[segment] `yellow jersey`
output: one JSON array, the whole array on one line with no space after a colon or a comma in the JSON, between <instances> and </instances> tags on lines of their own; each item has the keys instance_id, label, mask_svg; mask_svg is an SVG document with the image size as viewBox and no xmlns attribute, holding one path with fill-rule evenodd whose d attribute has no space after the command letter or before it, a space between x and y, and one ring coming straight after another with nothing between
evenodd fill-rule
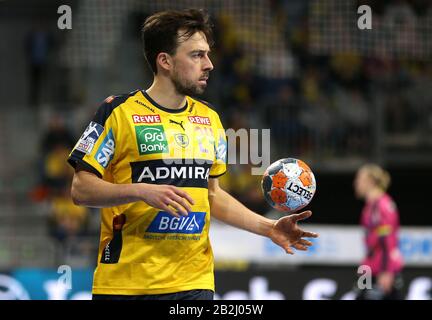
<instances>
[{"instance_id":1,"label":"yellow jersey","mask_svg":"<svg viewBox=\"0 0 432 320\"><path fill-rule=\"evenodd\" d=\"M173 110L159 105L144 91L138 90L125 95L108 97L101 106L68 157L69 163L76 168L77 162L104 180L118 184L142 183L175 185L190 194L195 203L187 217L176 218L142 201L101 209L101 232L97 267L94 274L93 294L139 295L171 293L195 289L209 289L214 291L213 254L209 239L210 213L208 194L208 179L222 175L226 170L226 137L218 114L204 102L187 96L184 108Z\"/></svg>"}]
</instances>

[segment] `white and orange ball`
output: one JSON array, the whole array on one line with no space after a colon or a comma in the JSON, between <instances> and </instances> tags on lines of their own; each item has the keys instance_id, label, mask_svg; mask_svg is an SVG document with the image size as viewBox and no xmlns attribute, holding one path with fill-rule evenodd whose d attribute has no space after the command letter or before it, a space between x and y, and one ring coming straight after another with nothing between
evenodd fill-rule
<instances>
[{"instance_id":1,"label":"white and orange ball","mask_svg":"<svg viewBox=\"0 0 432 320\"><path fill-rule=\"evenodd\" d=\"M271 206L277 210L289 213L293 213L305 207L311 202L316 190L316 182L314 174L306 163L300 160L293 158L285 158L272 163L266 170L263 176L261 185L264 196L266 200Z\"/></svg>"}]
</instances>

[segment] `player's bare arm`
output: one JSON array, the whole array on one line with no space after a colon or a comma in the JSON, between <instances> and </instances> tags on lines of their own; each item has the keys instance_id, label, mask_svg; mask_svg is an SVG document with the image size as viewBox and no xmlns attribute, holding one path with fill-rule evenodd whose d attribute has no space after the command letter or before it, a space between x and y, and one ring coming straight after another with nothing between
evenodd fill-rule
<instances>
[{"instance_id":1,"label":"player's bare arm","mask_svg":"<svg viewBox=\"0 0 432 320\"><path fill-rule=\"evenodd\" d=\"M312 211L306 211L301 213L283 217L278 220L269 219L258 214L252 211L246 207L219 186L218 179L210 179L209 180L209 198L212 216L221 221L235 227L260 235L268 237L275 243L283 248L289 254L294 254L292 248L304 251L313 243L303 238L315 238L319 236L316 233L304 231L297 226L297 221L306 219L312 215Z\"/></svg>"},{"instance_id":2,"label":"player's bare arm","mask_svg":"<svg viewBox=\"0 0 432 320\"><path fill-rule=\"evenodd\" d=\"M174 186L168 185L161 185L141 183L137 184L116 184L105 181L93 173L89 172L78 166L73 178L71 194L75 204L98 208L111 207L139 201L143 201L153 207L168 212L174 216L178 217L181 215L186 216L192 210L190 206L194 204L194 200L184 191Z\"/></svg>"}]
</instances>

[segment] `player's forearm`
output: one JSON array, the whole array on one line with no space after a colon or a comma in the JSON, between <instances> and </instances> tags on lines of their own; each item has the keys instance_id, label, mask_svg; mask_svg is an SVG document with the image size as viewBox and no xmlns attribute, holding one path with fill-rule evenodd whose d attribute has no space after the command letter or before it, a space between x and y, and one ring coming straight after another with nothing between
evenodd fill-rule
<instances>
[{"instance_id":1,"label":"player's forearm","mask_svg":"<svg viewBox=\"0 0 432 320\"><path fill-rule=\"evenodd\" d=\"M137 201L139 200L137 196L136 186L129 184L114 184L103 180L92 174L85 171L79 171L74 176L71 192L72 198L75 204L90 207L102 208L107 207L111 207Z\"/></svg>"},{"instance_id":2,"label":"player's forearm","mask_svg":"<svg viewBox=\"0 0 432 320\"><path fill-rule=\"evenodd\" d=\"M268 236L271 229L275 221L264 217L252 211L246 207L228 193L219 187L210 197L211 207L211 212L212 216L221 221L235 227L263 236Z\"/></svg>"}]
</instances>

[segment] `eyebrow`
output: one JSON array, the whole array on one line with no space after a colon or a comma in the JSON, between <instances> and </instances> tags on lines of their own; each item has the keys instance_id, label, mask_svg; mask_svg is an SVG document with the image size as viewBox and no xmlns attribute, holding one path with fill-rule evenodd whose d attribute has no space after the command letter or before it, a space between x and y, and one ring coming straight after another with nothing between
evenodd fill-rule
<instances>
[{"instance_id":1,"label":"eyebrow","mask_svg":"<svg viewBox=\"0 0 432 320\"><path fill-rule=\"evenodd\" d=\"M211 52L210 48L209 50L199 49L194 50L190 51L190 53L205 53L205 52L209 53Z\"/></svg>"}]
</instances>

